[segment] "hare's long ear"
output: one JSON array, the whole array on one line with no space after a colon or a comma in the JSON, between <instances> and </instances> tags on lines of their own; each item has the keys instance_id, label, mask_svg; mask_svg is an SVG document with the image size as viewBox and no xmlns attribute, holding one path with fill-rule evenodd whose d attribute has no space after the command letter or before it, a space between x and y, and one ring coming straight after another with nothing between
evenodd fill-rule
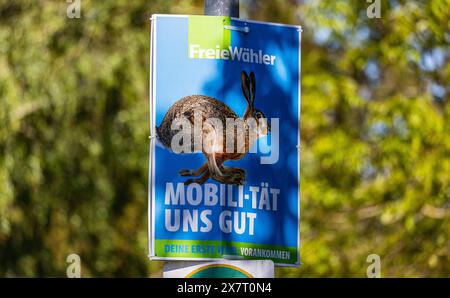
<instances>
[{"instance_id":1,"label":"hare's long ear","mask_svg":"<svg viewBox=\"0 0 450 298\"><path fill-rule=\"evenodd\" d=\"M250 84L250 80L246 72L244 71L242 71L241 76L241 85L244 96L246 99L249 105L250 107L251 105L251 101Z\"/></svg>"},{"instance_id":2,"label":"hare's long ear","mask_svg":"<svg viewBox=\"0 0 450 298\"><path fill-rule=\"evenodd\" d=\"M251 72L250 75L250 85L251 97L250 97L252 105L253 106L255 98L256 90L256 81L254 72Z\"/></svg>"}]
</instances>

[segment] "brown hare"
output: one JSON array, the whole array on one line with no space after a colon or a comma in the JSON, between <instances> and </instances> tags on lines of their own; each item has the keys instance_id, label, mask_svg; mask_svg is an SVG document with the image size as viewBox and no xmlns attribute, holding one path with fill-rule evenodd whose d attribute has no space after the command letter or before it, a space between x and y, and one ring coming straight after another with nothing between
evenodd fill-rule
<instances>
[{"instance_id":1,"label":"brown hare","mask_svg":"<svg viewBox=\"0 0 450 298\"><path fill-rule=\"evenodd\" d=\"M172 139L179 131L171 129L175 119L187 119L193 127L197 118L200 114L202 146L201 150L206 158L206 162L196 170L183 170L179 171L180 176L202 177L195 179L188 179L183 183L187 184L194 183L203 184L209 177L223 184L245 184L245 170L238 168L228 167L223 164L227 160L238 160L244 157L258 137L269 134L270 127L266 117L261 111L254 109L254 103L256 87L255 75L252 71L249 76L242 70L241 79L241 85L243 94L247 102L247 107L243 117L239 117L224 103L214 98L201 95L195 95L184 97L172 105L165 115L160 126L156 128L158 139L165 147L171 149ZM216 126L210 124L208 119L215 119L221 123L223 128L221 133ZM225 128L229 119L240 124L232 127L231 131ZM194 130L190 133L192 152L196 151L194 147ZM227 141L231 137L232 145L227 148ZM227 150L232 146L232 150Z\"/></svg>"}]
</instances>

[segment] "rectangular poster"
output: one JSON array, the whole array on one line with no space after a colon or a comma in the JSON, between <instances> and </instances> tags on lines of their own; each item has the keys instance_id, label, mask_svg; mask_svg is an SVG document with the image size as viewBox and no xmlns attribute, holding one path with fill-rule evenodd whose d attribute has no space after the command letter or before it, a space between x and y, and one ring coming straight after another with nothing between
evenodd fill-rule
<instances>
[{"instance_id":1,"label":"rectangular poster","mask_svg":"<svg viewBox=\"0 0 450 298\"><path fill-rule=\"evenodd\" d=\"M259 260L271 260L277 265L299 265L299 235L300 201L299 183L300 105L300 46L301 28L297 26L258 22L218 16L155 15L152 18L150 82L150 116L151 134L149 188L149 250L151 259L180 260L210 260L221 258Z\"/></svg>"}]
</instances>

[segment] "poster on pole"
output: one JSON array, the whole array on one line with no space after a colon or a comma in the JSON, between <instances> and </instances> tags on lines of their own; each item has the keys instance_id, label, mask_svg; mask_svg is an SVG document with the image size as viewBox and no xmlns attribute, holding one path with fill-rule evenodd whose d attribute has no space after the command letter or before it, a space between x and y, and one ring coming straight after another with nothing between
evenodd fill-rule
<instances>
[{"instance_id":1,"label":"poster on pole","mask_svg":"<svg viewBox=\"0 0 450 298\"><path fill-rule=\"evenodd\" d=\"M300 50L301 28L297 26L251 21L219 16L153 15L151 30L150 87L150 117L149 230L149 255L152 260L213 260L219 258L250 260L272 260L276 265L297 266L300 262L299 250L300 196L299 180L300 170Z\"/></svg>"}]
</instances>

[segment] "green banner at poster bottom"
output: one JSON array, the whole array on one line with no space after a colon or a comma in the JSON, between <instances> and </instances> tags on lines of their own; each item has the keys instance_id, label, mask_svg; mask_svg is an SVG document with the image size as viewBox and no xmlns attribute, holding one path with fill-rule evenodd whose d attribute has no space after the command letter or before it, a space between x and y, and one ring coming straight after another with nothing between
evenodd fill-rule
<instances>
[{"instance_id":1,"label":"green banner at poster bottom","mask_svg":"<svg viewBox=\"0 0 450 298\"><path fill-rule=\"evenodd\" d=\"M253 260L271 260L277 263L297 264L297 258L296 247L286 247L237 242L215 241L201 241L164 239L164 240L155 240L155 247L156 257L179 258L197 258L201 259L214 258L221 258L225 256L234 256L238 258Z\"/></svg>"}]
</instances>

